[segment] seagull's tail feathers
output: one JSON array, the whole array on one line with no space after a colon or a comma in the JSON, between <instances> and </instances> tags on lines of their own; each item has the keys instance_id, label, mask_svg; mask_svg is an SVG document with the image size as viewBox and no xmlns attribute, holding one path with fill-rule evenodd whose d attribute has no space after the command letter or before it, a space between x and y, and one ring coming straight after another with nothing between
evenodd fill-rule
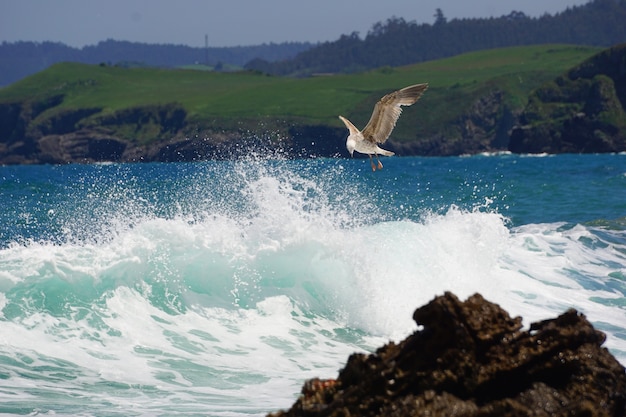
<instances>
[{"instance_id":1,"label":"seagull's tail feathers","mask_svg":"<svg viewBox=\"0 0 626 417\"><path fill-rule=\"evenodd\" d=\"M383 155L386 156L391 156L395 155L395 153L391 151L386 150L381 148L377 148L377 154Z\"/></svg>"},{"instance_id":2,"label":"seagull's tail feathers","mask_svg":"<svg viewBox=\"0 0 626 417\"><path fill-rule=\"evenodd\" d=\"M359 133L359 131L349 120L344 117L340 115L339 118L345 125L347 129L348 127L350 134L350 135Z\"/></svg>"}]
</instances>

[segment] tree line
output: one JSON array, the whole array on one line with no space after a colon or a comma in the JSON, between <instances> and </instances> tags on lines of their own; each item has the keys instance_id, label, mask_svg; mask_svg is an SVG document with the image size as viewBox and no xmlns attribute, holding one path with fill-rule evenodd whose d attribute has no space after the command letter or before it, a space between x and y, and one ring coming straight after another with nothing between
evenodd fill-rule
<instances>
[{"instance_id":1,"label":"tree line","mask_svg":"<svg viewBox=\"0 0 626 417\"><path fill-rule=\"evenodd\" d=\"M447 19L440 8L435 11L435 20L433 24L420 24L395 17L375 24L362 40L357 32L342 36L336 41L324 43L299 53L295 58L274 62L261 58L250 61L244 68L274 75L306 76L317 73L351 73L379 67L404 65L448 57L467 52L502 47L552 43L560 43L608 47L626 41L626 0L593 0L586 4L569 8L555 15L545 14L540 17L532 18L517 10L498 18Z\"/></svg>"}]
</instances>

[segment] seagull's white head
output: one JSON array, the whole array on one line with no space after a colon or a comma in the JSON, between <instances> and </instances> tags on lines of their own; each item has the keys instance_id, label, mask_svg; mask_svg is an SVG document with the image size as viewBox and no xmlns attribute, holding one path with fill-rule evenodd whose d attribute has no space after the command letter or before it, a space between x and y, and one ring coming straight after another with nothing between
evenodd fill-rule
<instances>
[{"instance_id":1,"label":"seagull's white head","mask_svg":"<svg viewBox=\"0 0 626 417\"><path fill-rule=\"evenodd\" d=\"M352 157L357 144L357 138L359 134L360 136L360 131L348 120L342 116L338 116L349 130L349 135L346 141L346 148Z\"/></svg>"},{"instance_id":2,"label":"seagull's white head","mask_svg":"<svg viewBox=\"0 0 626 417\"><path fill-rule=\"evenodd\" d=\"M356 147L356 141L352 134L350 134L347 139L346 142L346 147L352 158L353 156L353 154Z\"/></svg>"}]
</instances>

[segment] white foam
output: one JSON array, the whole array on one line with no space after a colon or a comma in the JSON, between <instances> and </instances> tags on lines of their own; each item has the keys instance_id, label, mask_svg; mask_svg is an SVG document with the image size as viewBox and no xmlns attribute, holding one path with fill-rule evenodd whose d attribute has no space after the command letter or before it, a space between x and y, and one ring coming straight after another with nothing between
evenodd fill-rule
<instances>
[{"instance_id":1,"label":"white foam","mask_svg":"<svg viewBox=\"0 0 626 417\"><path fill-rule=\"evenodd\" d=\"M618 281L626 269L623 231L605 242L589 227L564 228L562 224L535 224L511 229L506 219L482 206L468 212L452 205L444 214L425 214L420 218L388 220L364 197L348 188L338 189L287 170L239 164L228 175L238 197L229 194L227 202L200 200L192 212L181 210L173 216L144 215L144 206L128 221L121 212L109 213L101 238L85 239L70 226L65 243L31 242L0 249L0 304L5 315L0 322L0 353L16 360L5 383L28 398L37 379L21 378L20 373L49 365L56 360L67 361L64 371L76 377L56 382L57 389L77 391L124 409L148 412L187 403L217 415L260 414L290 405L304 380L314 376L333 378L351 352L372 349L390 339L398 340L415 330L412 312L446 290L464 299L476 292L529 322L553 317L573 306L608 333L607 346L626 364L624 296ZM136 396L106 388L112 383L124 385ZM333 166L324 168L330 177L346 174Z\"/></svg>"}]
</instances>

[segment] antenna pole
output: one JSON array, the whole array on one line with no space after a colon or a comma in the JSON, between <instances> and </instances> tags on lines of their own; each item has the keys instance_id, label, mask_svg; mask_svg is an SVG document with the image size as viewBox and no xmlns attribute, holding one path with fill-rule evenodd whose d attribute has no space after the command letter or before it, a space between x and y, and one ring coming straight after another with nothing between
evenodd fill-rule
<instances>
[{"instance_id":1,"label":"antenna pole","mask_svg":"<svg viewBox=\"0 0 626 417\"><path fill-rule=\"evenodd\" d=\"M209 57L208 50L208 34L205 34L205 65L208 66L209 66L209 60L208 55Z\"/></svg>"}]
</instances>

